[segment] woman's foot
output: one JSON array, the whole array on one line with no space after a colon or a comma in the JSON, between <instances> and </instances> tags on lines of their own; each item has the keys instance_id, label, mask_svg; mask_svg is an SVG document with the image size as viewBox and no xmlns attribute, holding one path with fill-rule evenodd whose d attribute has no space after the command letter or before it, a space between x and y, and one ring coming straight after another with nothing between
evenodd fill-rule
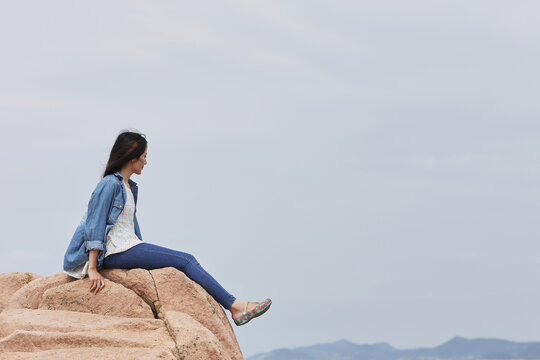
<instances>
[{"instance_id":1,"label":"woman's foot","mask_svg":"<svg viewBox=\"0 0 540 360\"><path fill-rule=\"evenodd\" d=\"M231 313L233 319L240 317L244 311L245 307L245 306L247 302L243 301L235 300L229 309ZM249 302L247 309L247 312L249 312L256 308L260 303L258 302Z\"/></svg>"},{"instance_id":2,"label":"woman's foot","mask_svg":"<svg viewBox=\"0 0 540 360\"><path fill-rule=\"evenodd\" d=\"M263 314L268 310L272 302L270 299L267 299L261 303L262 302L247 302L243 301L235 300L229 309L231 311L231 315L236 325L243 325L250 321L250 320Z\"/></svg>"}]
</instances>

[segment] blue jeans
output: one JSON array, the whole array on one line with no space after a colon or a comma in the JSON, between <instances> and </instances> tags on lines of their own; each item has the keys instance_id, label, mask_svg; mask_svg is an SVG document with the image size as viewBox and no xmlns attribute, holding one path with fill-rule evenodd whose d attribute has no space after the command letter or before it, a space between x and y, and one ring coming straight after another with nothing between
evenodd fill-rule
<instances>
[{"instance_id":1,"label":"blue jeans","mask_svg":"<svg viewBox=\"0 0 540 360\"><path fill-rule=\"evenodd\" d=\"M104 258L103 268L120 268L124 269L141 268L149 270L167 267L173 267L185 273L186 276L200 285L219 303L228 310L236 298L226 291L211 275L207 273L192 255L153 244L142 242L123 252L109 255Z\"/></svg>"}]
</instances>

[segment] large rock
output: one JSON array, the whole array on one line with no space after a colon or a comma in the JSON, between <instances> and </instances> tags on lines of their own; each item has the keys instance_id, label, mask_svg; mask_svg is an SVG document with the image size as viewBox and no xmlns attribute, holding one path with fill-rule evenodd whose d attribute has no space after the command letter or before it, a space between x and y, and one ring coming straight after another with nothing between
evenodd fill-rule
<instances>
[{"instance_id":1,"label":"large rock","mask_svg":"<svg viewBox=\"0 0 540 360\"><path fill-rule=\"evenodd\" d=\"M237 342L234 332L228 319L222 307L198 284L192 281L182 272L172 267L159 268L161 269L150 270L154 280L159 297L159 301L161 305L161 311L165 313L170 310L181 312L189 315L209 330L218 338L226 352L233 359L242 358L242 354Z\"/></svg>"},{"instance_id":2,"label":"large rock","mask_svg":"<svg viewBox=\"0 0 540 360\"><path fill-rule=\"evenodd\" d=\"M8 356L16 358L18 352L38 352L46 350L63 350L63 354L70 355L63 358L73 358L75 353L71 353L68 349L89 348L108 348L131 349L137 348L158 350L168 354L166 358L175 359L174 354L178 353L176 344L169 334L165 325L162 320L119 317L60 310L49 310L11 309L0 313L0 352L4 359L4 353L15 353Z\"/></svg>"},{"instance_id":3,"label":"large rock","mask_svg":"<svg viewBox=\"0 0 540 360\"><path fill-rule=\"evenodd\" d=\"M38 279L34 280L18 290L10 297L7 303L6 309L24 308L33 309L37 309L42 299L43 293L49 289L78 280L70 276L63 272L60 273L56 273L48 276L40 277Z\"/></svg>"},{"instance_id":4,"label":"large rock","mask_svg":"<svg viewBox=\"0 0 540 360\"><path fill-rule=\"evenodd\" d=\"M10 297L21 288L33 281L41 276L33 273L25 272L15 272L11 273L6 273L0 274L0 312L5 308Z\"/></svg>"},{"instance_id":5,"label":"large rock","mask_svg":"<svg viewBox=\"0 0 540 360\"><path fill-rule=\"evenodd\" d=\"M154 315L149 305L133 291L121 285L105 279L105 287L97 293L90 292L91 282L86 278L81 280L68 283L46 290L38 307L39 309L58 310L67 310L106 315L143 318L154 318Z\"/></svg>"},{"instance_id":6,"label":"large rock","mask_svg":"<svg viewBox=\"0 0 540 360\"><path fill-rule=\"evenodd\" d=\"M159 311L159 301L155 285L152 276L148 270L137 268L132 269L104 269L99 272L104 277L112 281L132 290L146 302L151 308L156 318L158 318L161 313Z\"/></svg>"},{"instance_id":7,"label":"large rock","mask_svg":"<svg viewBox=\"0 0 540 360\"><path fill-rule=\"evenodd\" d=\"M157 360L155 359L174 360L178 359L170 352L159 349L133 348L121 347L99 347L88 347L61 349L46 350L32 353L24 352L13 352L3 353L1 359L4 360L26 360L30 359L35 360L70 359L80 360L87 359L114 360Z\"/></svg>"},{"instance_id":8,"label":"large rock","mask_svg":"<svg viewBox=\"0 0 540 360\"><path fill-rule=\"evenodd\" d=\"M166 311L165 315L165 319L172 336L179 345L179 351L182 358L203 360L212 359L220 359L227 360L231 359L223 347L221 343L213 333L187 314L180 312L170 311Z\"/></svg>"},{"instance_id":9,"label":"large rock","mask_svg":"<svg viewBox=\"0 0 540 360\"><path fill-rule=\"evenodd\" d=\"M244 359L231 326L221 306L201 287L189 279L180 271L172 267L148 271L143 269L103 269L100 273L105 279L105 287L96 294L89 292L90 282L88 278L77 280L62 272L43 277L29 273L0 274L0 318L0 359L81 359L85 358L114 359Z\"/></svg>"}]
</instances>

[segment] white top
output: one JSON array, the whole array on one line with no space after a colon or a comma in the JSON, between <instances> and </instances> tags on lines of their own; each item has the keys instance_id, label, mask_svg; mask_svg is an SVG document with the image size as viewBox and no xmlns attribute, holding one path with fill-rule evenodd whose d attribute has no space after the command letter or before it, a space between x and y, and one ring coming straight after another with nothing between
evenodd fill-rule
<instances>
[{"instance_id":1,"label":"white top","mask_svg":"<svg viewBox=\"0 0 540 360\"><path fill-rule=\"evenodd\" d=\"M133 194L124 182L122 182L126 190L127 198L122 211L114 225L110 230L107 235L104 258L112 254L123 252L140 243L144 242L137 237L134 230L134 218L135 206ZM89 261L88 261L71 271L63 271L73 277L80 279L84 278L88 274Z\"/></svg>"}]
</instances>

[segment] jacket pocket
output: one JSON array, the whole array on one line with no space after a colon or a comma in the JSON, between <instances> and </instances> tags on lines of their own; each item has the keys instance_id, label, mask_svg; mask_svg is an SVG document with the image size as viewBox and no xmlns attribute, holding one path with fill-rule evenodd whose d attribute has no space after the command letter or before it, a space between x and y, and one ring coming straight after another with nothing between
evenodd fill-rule
<instances>
[{"instance_id":1,"label":"jacket pocket","mask_svg":"<svg viewBox=\"0 0 540 360\"><path fill-rule=\"evenodd\" d=\"M113 225L122 211L123 211L124 203L120 200L114 200L112 206L111 210L109 214L109 219L108 219L110 224Z\"/></svg>"},{"instance_id":2,"label":"jacket pocket","mask_svg":"<svg viewBox=\"0 0 540 360\"><path fill-rule=\"evenodd\" d=\"M113 203L113 207L119 208L121 210L123 209L123 205L124 205L122 201L120 200L114 200Z\"/></svg>"}]
</instances>

